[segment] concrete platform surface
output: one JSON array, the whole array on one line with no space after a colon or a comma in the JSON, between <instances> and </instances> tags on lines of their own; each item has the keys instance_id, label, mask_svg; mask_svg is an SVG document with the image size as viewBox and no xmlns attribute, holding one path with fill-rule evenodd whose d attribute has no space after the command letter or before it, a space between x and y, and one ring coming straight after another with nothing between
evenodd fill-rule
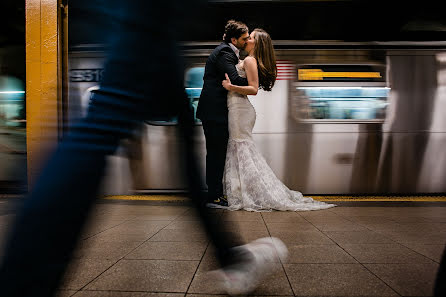
<instances>
[{"instance_id":1,"label":"concrete platform surface","mask_svg":"<svg viewBox=\"0 0 446 297\"><path fill-rule=\"evenodd\" d=\"M326 210L302 212L275 212L255 213L242 211L232 212L217 210L209 210L246 242L265 236L275 236L281 238L288 247L290 256L286 259L277 258L275 262L277 272L264 281L252 295L262 296L432 296L434 282L446 241L446 208L443 204L434 202L430 203L369 204L358 202L345 204ZM217 268L212 247L195 215L193 208L187 204L111 201L103 200L96 204L59 291L59 296L98 297L199 296L225 296L208 277L207 271ZM6 199L0 202L0 245L4 241L4 237L15 215L14 209Z\"/></svg>"}]
</instances>

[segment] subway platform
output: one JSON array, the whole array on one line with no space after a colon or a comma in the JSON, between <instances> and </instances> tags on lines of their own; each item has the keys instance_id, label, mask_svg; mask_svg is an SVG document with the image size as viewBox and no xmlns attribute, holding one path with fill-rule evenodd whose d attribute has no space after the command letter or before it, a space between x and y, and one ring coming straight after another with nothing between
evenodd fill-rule
<instances>
[{"instance_id":1,"label":"subway platform","mask_svg":"<svg viewBox=\"0 0 446 297\"><path fill-rule=\"evenodd\" d=\"M302 212L271 212L255 213L243 211L230 212L221 210L210 210L222 224L226 224L246 242L262 237L273 236L281 238L289 248L289 257L285 259L276 258L277 272L266 279L252 295L261 296L432 296L435 279L442 253L446 243L446 202L438 198L431 202L405 201L337 201L338 207L325 210ZM164 199L120 198L98 199L87 226L77 247L71 264L58 293L60 297L120 296L224 296L212 280L208 279L206 272L217 268L211 246L188 201L180 197L171 196ZM1 246L21 199L4 197L0 199L0 240Z\"/></svg>"}]
</instances>

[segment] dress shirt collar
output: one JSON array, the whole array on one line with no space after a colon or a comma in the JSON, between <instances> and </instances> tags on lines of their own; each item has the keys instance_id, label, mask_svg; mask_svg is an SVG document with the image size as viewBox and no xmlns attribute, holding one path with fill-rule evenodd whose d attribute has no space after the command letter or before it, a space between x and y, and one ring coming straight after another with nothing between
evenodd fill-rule
<instances>
[{"instance_id":1,"label":"dress shirt collar","mask_svg":"<svg viewBox=\"0 0 446 297\"><path fill-rule=\"evenodd\" d=\"M240 50L231 43L229 43L229 45L231 48L235 53L238 58L239 58Z\"/></svg>"}]
</instances>

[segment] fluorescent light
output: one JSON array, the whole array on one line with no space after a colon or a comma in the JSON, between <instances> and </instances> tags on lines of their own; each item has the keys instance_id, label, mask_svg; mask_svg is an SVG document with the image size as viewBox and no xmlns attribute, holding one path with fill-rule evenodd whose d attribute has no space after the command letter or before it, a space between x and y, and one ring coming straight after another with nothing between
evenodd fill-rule
<instances>
[{"instance_id":1,"label":"fluorescent light","mask_svg":"<svg viewBox=\"0 0 446 297\"><path fill-rule=\"evenodd\" d=\"M380 72L354 72L350 71L338 72L340 71L332 72L326 72L321 69L298 69L298 79L302 81L307 80L322 80L325 78L382 78Z\"/></svg>"},{"instance_id":2,"label":"fluorescent light","mask_svg":"<svg viewBox=\"0 0 446 297\"><path fill-rule=\"evenodd\" d=\"M386 87L296 87L296 89L349 89L347 90L354 89L385 89L389 90L392 88Z\"/></svg>"},{"instance_id":3,"label":"fluorescent light","mask_svg":"<svg viewBox=\"0 0 446 297\"><path fill-rule=\"evenodd\" d=\"M0 94L23 94L26 92L24 91L0 91Z\"/></svg>"}]
</instances>

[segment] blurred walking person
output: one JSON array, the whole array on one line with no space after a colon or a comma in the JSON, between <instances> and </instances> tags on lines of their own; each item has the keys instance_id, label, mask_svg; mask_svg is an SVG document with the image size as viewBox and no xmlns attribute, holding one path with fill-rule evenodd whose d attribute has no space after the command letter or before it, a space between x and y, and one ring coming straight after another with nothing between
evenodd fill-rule
<instances>
[{"instance_id":1,"label":"blurred walking person","mask_svg":"<svg viewBox=\"0 0 446 297\"><path fill-rule=\"evenodd\" d=\"M116 1L116 7L110 9L109 2L104 0L91 0L89 9L106 15L117 24L118 30L110 35L114 38L108 55L102 82L92 98L86 117L71 127L69 132L49 159L30 194L26 198L23 206L18 212L10 236L6 244L0 270L0 288L2 296L54 296L70 258L85 221L98 193L100 182L104 174L107 156L115 152L121 140L130 137L144 120L153 118L178 116L185 146L190 193L204 226L217 251L217 257L226 272L230 271L238 278L227 279L227 272L222 277L223 282L236 290L230 293L246 293L254 288L269 268L275 246L283 256L287 249L276 239L261 240L242 246L224 230L224 226L215 224L215 218L208 215L202 206L200 178L196 163L192 156L191 117L187 112L188 105L184 90L182 62L176 44L179 21L182 13L186 15L194 1L169 0L165 1L144 1L138 0Z\"/></svg>"}]
</instances>

